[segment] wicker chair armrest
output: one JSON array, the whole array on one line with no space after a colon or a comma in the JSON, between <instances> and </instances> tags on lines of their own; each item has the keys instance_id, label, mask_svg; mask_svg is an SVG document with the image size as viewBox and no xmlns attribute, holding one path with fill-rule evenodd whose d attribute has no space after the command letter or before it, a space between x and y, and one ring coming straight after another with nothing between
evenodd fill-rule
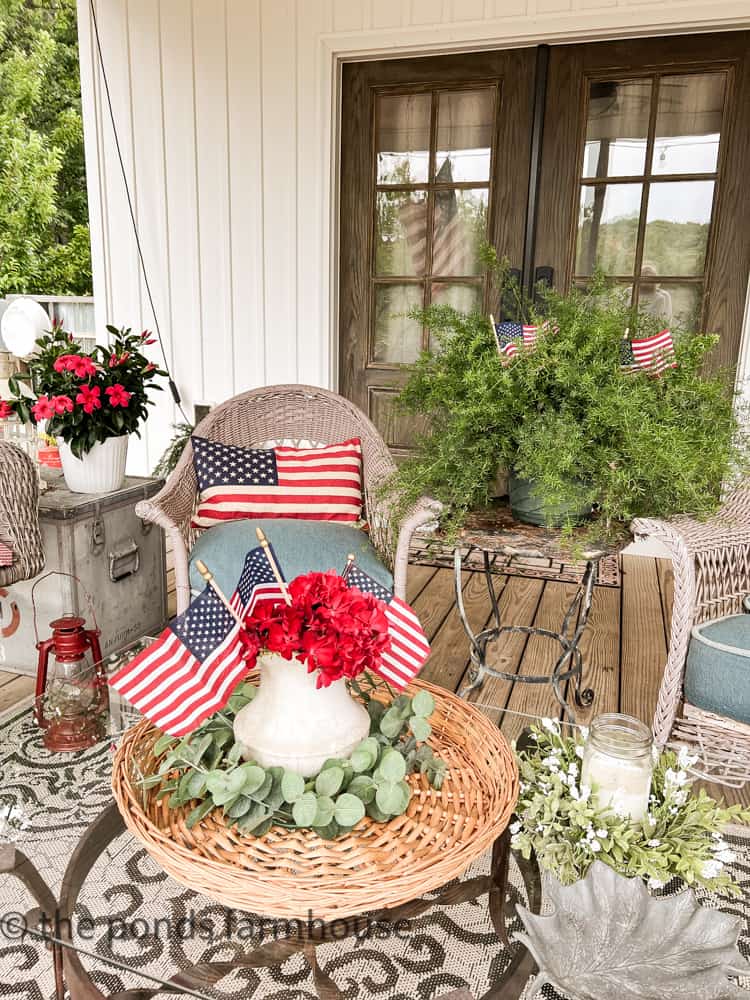
<instances>
[{"instance_id":1,"label":"wicker chair armrest","mask_svg":"<svg viewBox=\"0 0 750 1000\"><path fill-rule=\"evenodd\" d=\"M681 523L654 519L637 518L631 523L631 530L634 536L640 539L651 537L661 542L669 552L674 576L674 594L668 653L652 725L655 742L659 746L666 746L677 715L682 697L685 664L696 607L696 580L695 557Z\"/></svg>"},{"instance_id":2,"label":"wicker chair armrest","mask_svg":"<svg viewBox=\"0 0 750 1000\"><path fill-rule=\"evenodd\" d=\"M394 592L396 596L405 600L409 553L412 537L418 528L435 529L438 523L438 519L443 509L442 503L432 498L424 496L417 501L401 522L394 561Z\"/></svg>"}]
</instances>

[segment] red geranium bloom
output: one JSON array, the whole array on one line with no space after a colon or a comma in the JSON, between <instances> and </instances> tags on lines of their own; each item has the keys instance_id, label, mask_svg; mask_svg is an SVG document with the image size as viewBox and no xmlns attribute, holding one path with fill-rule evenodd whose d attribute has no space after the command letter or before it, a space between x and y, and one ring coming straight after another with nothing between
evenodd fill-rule
<instances>
[{"instance_id":1,"label":"red geranium bloom","mask_svg":"<svg viewBox=\"0 0 750 1000\"><path fill-rule=\"evenodd\" d=\"M10 404L6 401L0 399L0 419L5 419L13 415L13 410Z\"/></svg>"},{"instance_id":2,"label":"red geranium bloom","mask_svg":"<svg viewBox=\"0 0 750 1000\"><path fill-rule=\"evenodd\" d=\"M120 406L124 408L128 406L132 394L125 390L122 384L117 383L113 386L105 388L105 392L109 399L109 402L112 407Z\"/></svg>"},{"instance_id":3,"label":"red geranium bloom","mask_svg":"<svg viewBox=\"0 0 750 1000\"><path fill-rule=\"evenodd\" d=\"M32 408L32 414L37 421L49 419L55 415L54 405L46 395L42 395L38 397L37 401Z\"/></svg>"},{"instance_id":4,"label":"red geranium bloom","mask_svg":"<svg viewBox=\"0 0 750 1000\"><path fill-rule=\"evenodd\" d=\"M100 400L101 391L99 386L94 386L82 385L79 392L76 397L76 402L82 405L85 413L91 414L96 410L101 408L101 398Z\"/></svg>"},{"instance_id":5,"label":"red geranium bloom","mask_svg":"<svg viewBox=\"0 0 750 1000\"><path fill-rule=\"evenodd\" d=\"M259 601L245 622L249 664L254 664L257 651L264 648L290 659L295 654L307 665L308 672L317 671L317 687L323 687L343 677L355 677L364 670L378 668L383 654L390 646L387 620L380 604L373 596L347 586L346 582L332 570L327 573L311 573L297 578L288 586L292 604L276 603L270 600Z\"/></svg>"},{"instance_id":6,"label":"red geranium bloom","mask_svg":"<svg viewBox=\"0 0 750 1000\"><path fill-rule=\"evenodd\" d=\"M66 412L72 412L73 408L73 401L66 395L53 396L50 402L56 415L60 415Z\"/></svg>"}]
</instances>

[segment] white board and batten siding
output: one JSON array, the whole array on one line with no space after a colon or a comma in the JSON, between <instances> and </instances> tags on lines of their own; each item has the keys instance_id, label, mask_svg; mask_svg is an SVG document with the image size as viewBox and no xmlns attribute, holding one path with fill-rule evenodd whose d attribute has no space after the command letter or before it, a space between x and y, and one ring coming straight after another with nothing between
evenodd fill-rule
<instances>
[{"instance_id":1,"label":"white board and batten siding","mask_svg":"<svg viewBox=\"0 0 750 1000\"><path fill-rule=\"evenodd\" d=\"M122 154L168 358L190 417L194 403L216 403L241 390L265 384L300 381L336 388L336 209L338 86L340 60L699 30L721 30L750 26L749 0L478 0L94 0ZM141 328L154 327L136 251L96 54L88 0L78 0L83 102L98 328L109 322ZM168 393L164 393L141 442L132 442L130 471L149 472L167 443L175 413Z\"/></svg>"}]
</instances>

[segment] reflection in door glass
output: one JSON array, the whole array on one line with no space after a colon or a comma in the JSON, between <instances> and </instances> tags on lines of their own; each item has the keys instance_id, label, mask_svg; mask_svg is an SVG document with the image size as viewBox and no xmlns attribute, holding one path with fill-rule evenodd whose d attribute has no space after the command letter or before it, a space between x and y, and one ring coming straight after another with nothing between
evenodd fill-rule
<instances>
[{"instance_id":1,"label":"reflection in door glass","mask_svg":"<svg viewBox=\"0 0 750 1000\"><path fill-rule=\"evenodd\" d=\"M680 325L692 330L700 330L702 305L702 285L698 283L678 283L674 282L654 283L639 284L639 308L655 318L665 326ZM644 264L644 275L647 269Z\"/></svg>"},{"instance_id":2,"label":"reflection in door glass","mask_svg":"<svg viewBox=\"0 0 750 1000\"><path fill-rule=\"evenodd\" d=\"M427 199L425 191L379 191L376 195L376 229L375 270L378 275L410 276L424 274L427 248Z\"/></svg>"},{"instance_id":3,"label":"reflection in door glass","mask_svg":"<svg viewBox=\"0 0 750 1000\"><path fill-rule=\"evenodd\" d=\"M633 274L637 238L642 186L638 184L622 184L602 185L582 185L579 212L576 260L576 274L591 275L597 266L610 275Z\"/></svg>"},{"instance_id":4,"label":"reflection in door glass","mask_svg":"<svg viewBox=\"0 0 750 1000\"><path fill-rule=\"evenodd\" d=\"M445 182L489 181L494 118L495 90L488 88L475 91L443 92L439 94L436 167L436 180L443 178Z\"/></svg>"},{"instance_id":5,"label":"reflection in door glass","mask_svg":"<svg viewBox=\"0 0 750 1000\"><path fill-rule=\"evenodd\" d=\"M600 177L641 175L644 171L650 111L650 104L652 85L649 77L625 82L609 81L594 81L590 82L587 126L583 172L583 177Z\"/></svg>"},{"instance_id":6,"label":"reflection in door glass","mask_svg":"<svg viewBox=\"0 0 750 1000\"><path fill-rule=\"evenodd\" d=\"M699 275L703 273L711 217L714 181L685 181L653 183L649 192L644 248L644 262L651 262L657 275Z\"/></svg>"},{"instance_id":7,"label":"reflection in door glass","mask_svg":"<svg viewBox=\"0 0 750 1000\"><path fill-rule=\"evenodd\" d=\"M377 182L383 184L423 183L427 181L429 169L431 94L408 94L404 95L378 95L376 110L377 129L376 136Z\"/></svg>"},{"instance_id":8,"label":"reflection in door glass","mask_svg":"<svg viewBox=\"0 0 750 1000\"><path fill-rule=\"evenodd\" d=\"M411 364L418 358L422 344L422 326L406 315L409 311L423 305L423 284L397 284L379 284L375 286L375 311L374 340L372 348L372 361L389 364Z\"/></svg>"},{"instance_id":9,"label":"reflection in door glass","mask_svg":"<svg viewBox=\"0 0 750 1000\"><path fill-rule=\"evenodd\" d=\"M488 188L439 190L434 193L435 204L432 273L441 276L456 275L460 276L480 274L482 267L479 258L479 246L486 237L487 225Z\"/></svg>"},{"instance_id":10,"label":"reflection in door glass","mask_svg":"<svg viewBox=\"0 0 750 1000\"><path fill-rule=\"evenodd\" d=\"M723 73L664 76L660 81L653 156L653 172L658 174L711 173L717 169L720 134L724 103L725 77Z\"/></svg>"}]
</instances>

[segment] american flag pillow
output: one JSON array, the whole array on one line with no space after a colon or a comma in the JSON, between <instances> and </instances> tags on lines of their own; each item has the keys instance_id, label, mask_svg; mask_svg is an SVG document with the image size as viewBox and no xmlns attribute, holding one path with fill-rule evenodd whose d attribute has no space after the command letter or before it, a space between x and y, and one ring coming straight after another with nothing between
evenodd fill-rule
<instances>
[{"instance_id":1,"label":"american flag pillow","mask_svg":"<svg viewBox=\"0 0 750 1000\"><path fill-rule=\"evenodd\" d=\"M297 448L282 446L271 448L242 448L194 436L192 440L194 465L199 489L198 507L192 522L194 527L207 528L224 521L248 518L290 518L354 522L360 518L362 509L362 461L361 444L358 438L319 448Z\"/></svg>"}]
</instances>

